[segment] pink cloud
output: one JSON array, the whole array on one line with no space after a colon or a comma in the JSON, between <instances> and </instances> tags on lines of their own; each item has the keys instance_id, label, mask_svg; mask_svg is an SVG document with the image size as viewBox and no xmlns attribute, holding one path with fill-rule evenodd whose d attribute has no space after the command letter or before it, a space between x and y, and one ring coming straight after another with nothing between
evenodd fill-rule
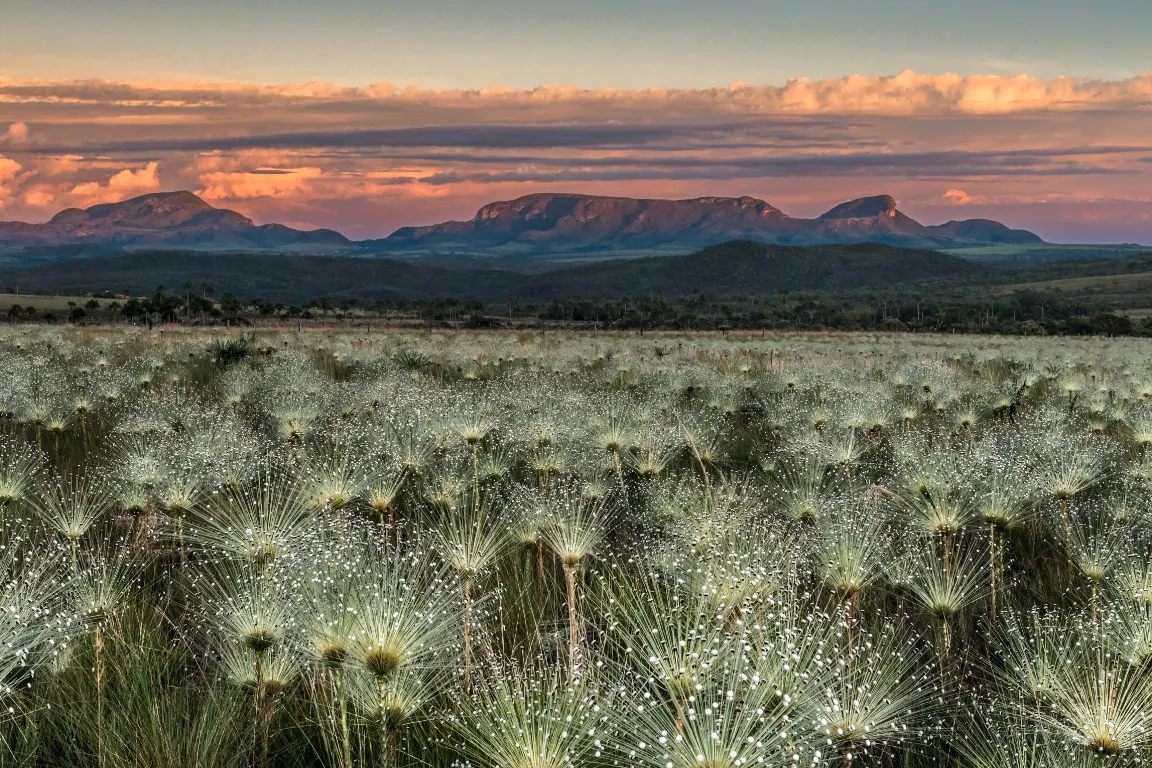
<instances>
[{"instance_id":1,"label":"pink cloud","mask_svg":"<svg viewBox=\"0 0 1152 768\"><path fill-rule=\"evenodd\" d=\"M21 147L27 145L30 140L29 130L27 124L20 122L14 122L9 125L3 134L0 134L0 146L15 147Z\"/></svg>"},{"instance_id":2,"label":"pink cloud","mask_svg":"<svg viewBox=\"0 0 1152 768\"><path fill-rule=\"evenodd\" d=\"M943 196L950 204L960 206L978 204L986 202L986 198L978 195L971 195L960 189L951 188L945 192Z\"/></svg>"},{"instance_id":3,"label":"pink cloud","mask_svg":"<svg viewBox=\"0 0 1152 768\"><path fill-rule=\"evenodd\" d=\"M43 177L51 177L70 176L75 174L83 168L85 159L82 155L69 154L65 155L48 156L39 158L36 164L36 173Z\"/></svg>"},{"instance_id":4,"label":"pink cloud","mask_svg":"<svg viewBox=\"0 0 1152 768\"><path fill-rule=\"evenodd\" d=\"M313 180L320 179L323 171L317 167L298 168L258 168L251 171L227 172L209 172L199 175L198 182L203 186L195 192L206 200L215 201L240 200L261 197L286 197L297 196L306 191Z\"/></svg>"},{"instance_id":5,"label":"pink cloud","mask_svg":"<svg viewBox=\"0 0 1152 768\"><path fill-rule=\"evenodd\" d=\"M22 196L22 202L27 206L33 208L46 208L54 204L57 199L57 194L53 187L46 185L39 185L25 190Z\"/></svg>"},{"instance_id":6,"label":"pink cloud","mask_svg":"<svg viewBox=\"0 0 1152 768\"><path fill-rule=\"evenodd\" d=\"M105 185L95 181L76 185L69 191L69 195L79 206L89 206L102 203L119 201L139 194L160 189L158 162L150 162L140 169L124 169L110 177Z\"/></svg>"},{"instance_id":7,"label":"pink cloud","mask_svg":"<svg viewBox=\"0 0 1152 768\"><path fill-rule=\"evenodd\" d=\"M24 175L24 169L21 164L10 158L0 155L0 209L8 207L16 197L17 187Z\"/></svg>"}]
</instances>

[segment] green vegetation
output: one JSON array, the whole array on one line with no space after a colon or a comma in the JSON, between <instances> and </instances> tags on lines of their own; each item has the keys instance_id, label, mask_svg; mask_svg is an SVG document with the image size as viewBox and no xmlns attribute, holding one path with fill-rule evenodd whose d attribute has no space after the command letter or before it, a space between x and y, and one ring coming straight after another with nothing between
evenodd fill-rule
<instances>
[{"instance_id":1,"label":"green vegetation","mask_svg":"<svg viewBox=\"0 0 1152 768\"><path fill-rule=\"evenodd\" d=\"M1007 244L953 248L946 248L945 252L963 256L981 263L1006 265L1013 264L1024 265L1056 261L1117 259L1148 252L1148 246L1129 244L1103 245L1059 245L1044 243L1037 244Z\"/></svg>"},{"instance_id":2,"label":"green vegetation","mask_svg":"<svg viewBox=\"0 0 1152 768\"><path fill-rule=\"evenodd\" d=\"M0 281L32 290L116 292L127 286L134 294L149 294L156 284L172 286L209 280L222 292L299 304L323 294L337 300L354 297L361 301L454 298L464 301L499 302L512 295L523 301L543 301L568 297L620 298L658 294L675 297L696 290L724 295L733 292L795 290L832 291L982 275L985 270L961 258L934 251L919 251L874 244L804 248L737 241L685 255L599 261L535 274L503 268L450 269L409 261L359 257L300 256L273 254L138 253L111 259L88 259L0 273Z\"/></svg>"},{"instance_id":3,"label":"green vegetation","mask_svg":"<svg viewBox=\"0 0 1152 768\"><path fill-rule=\"evenodd\" d=\"M144 253L110 260L91 259L3 275L22 289L93 290L101 307L97 313L74 301L61 312L54 296L27 298L7 311L9 321L42 321L227 324L380 321L478 327L510 325L689 330L728 329L885 330L1027 334L1147 334L1152 327L1140 319L1152 314L1152 254L1114 259L1076 260L993 267L947 253L902 249L873 244L803 248L734 242L687 255L611 260L543 269L530 265L446 257L427 262L311 256Z\"/></svg>"},{"instance_id":4,"label":"green vegetation","mask_svg":"<svg viewBox=\"0 0 1152 768\"><path fill-rule=\"evenodd\" d=\"M0 620L0 765L36 767L403 766L717 768L792 765L1122 768L1146 764L1152 743L1152 371L1149 340L1007 339L953 335L743 335L414 332L295 332L24 325L0 329L0 567L5 591Z\"/></svg>"}]
</instances>

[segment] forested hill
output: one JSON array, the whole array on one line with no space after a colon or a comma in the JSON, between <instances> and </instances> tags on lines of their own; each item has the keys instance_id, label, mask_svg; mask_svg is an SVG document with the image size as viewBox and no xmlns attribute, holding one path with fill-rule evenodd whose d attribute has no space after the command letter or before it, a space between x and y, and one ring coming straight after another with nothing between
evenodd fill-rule
<instances>
[{"instance_id":1,"label":"forested hill","mask_svg":"<svg viewBox=\"0 0 1152 768\"><path fill-rule=\"evenodd\" d=\"M514 297L529 302L568 296L611 298L655 294L678 296L699 292L720 295L790 291L837 291L956 278L976 278L993 270L956 256L934 251L905 249L871 243L805 247L771 245L735 240L691 254L589 263L534 275L487 268L457 270L392 259L252 253L204 253L140 252L112 258L93 258L0 272L0 286L71 294L113 292L150 293L158 284L172 288L187 283L211 282L218 291L282 302L300 303L322 295L370 300L449 297L490 302Z\"/></svg>"}]
</instances>

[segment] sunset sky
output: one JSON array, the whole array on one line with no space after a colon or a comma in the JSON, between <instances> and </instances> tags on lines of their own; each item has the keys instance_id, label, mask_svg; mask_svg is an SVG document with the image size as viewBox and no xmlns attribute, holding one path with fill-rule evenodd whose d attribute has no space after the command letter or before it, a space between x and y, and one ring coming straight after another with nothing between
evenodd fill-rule
<instances>
[{"instance_id":1,"label":"sunset sky","mask_svg":"<svg viewBox=\"0 0 1152 768\"><path fill-rule=\"evenodd\" d=\"M116 1L6 0L0 34L0 220L43 221L62 208L112 201L151 191L192 189L216 205L299 227L334 227L355 238L381 236L402 225L470 217L482 203L544 190L677 198L705 195L754 195L794 215L814 215L848 198L887 192L924 223L992 217L1060 242L1152 242L1152 59L1146 46L1152 6L1147 0L967 2L811 0L805 3L656 0L488 0L484 2L345 0Z\"/></svg>"}]
</instances>

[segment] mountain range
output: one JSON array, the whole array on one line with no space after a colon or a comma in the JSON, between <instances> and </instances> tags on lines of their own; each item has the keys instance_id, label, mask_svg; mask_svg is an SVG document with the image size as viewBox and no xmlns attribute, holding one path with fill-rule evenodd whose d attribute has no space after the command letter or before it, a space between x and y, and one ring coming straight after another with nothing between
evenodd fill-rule
<instances>
[{"instance_id":1,"label":"mountain range","mask_svg":"<svg viewBox=\"0 0 1152 768\"><path fill-rule=\"evenodd\" d=\"M953 221L938 226L923 225L898 210L896 200L887 195L862 198L839 205L814 219L791 217L765 201L750 197L708 197L683 200L638 199L567 194L533 194L510 201L487 204L471 220L400 229L385 239L361 242L362 247L394 252L414 251L441 252L487 250L532 253L642 250L670 246L699 248L737 239L789 245L816 245L873 242L909 248L940 248L1001 244L1042 244L1038 235L984 219Z\"/></svg>"},{"instance_id":2,"label":"mountain range","mask_svg":"<svg viewBox=\"0 0 1152 768\"><path fill-rule=\"evenodd\" d=\"M0 247L44 254L52 249L98 248L120 250L275 251L409 255L462 253L475 255L536 256L606 252L650 252L656 249L696 249L736 239L783 245L831 245L864 242L927 249L985 245L1043 243L1037 235L982 218L925 226L898 210L896 201L886 194L846 202L813 219L792 217L764 201L750 197L708 197L685 200L638 199L570 194L536 194L483 206L472 219L399 229L386 238L356 242L331 229L304 231L277 224L258 225L240 213L212 206L190 191L147 194L121 202L63 210L46 223L0 222Z\"/></svg>"},{"instance_id":3,"label":"mountain range","mask_svg":"<svg viewBox=\"0 0 1152 768\"><path fill-rule=\"evenodd\" d=\"M338 232L325 229L302 231L278 224L257 225L250 219L234 211L214 207L190 191L148 194L120 202L97 205L86 209L72 208L61 211L46 223L0 222L0 245L27 248L82 245L115 246L128 249L149 248L208 250L321 250L350 246L350 241Z\"/></svg>"}]
</instances>

